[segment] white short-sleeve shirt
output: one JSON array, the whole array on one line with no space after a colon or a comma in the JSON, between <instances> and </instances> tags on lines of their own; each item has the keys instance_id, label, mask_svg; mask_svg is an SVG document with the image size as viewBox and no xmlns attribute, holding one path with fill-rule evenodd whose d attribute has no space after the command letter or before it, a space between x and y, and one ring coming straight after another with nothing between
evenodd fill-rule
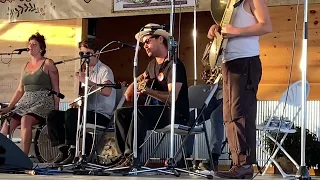
<instances>
[{"instance_id":1,"label":"white short-sleeve shirt","mask_svg":"<svg viewBox=\"0 0 320 180\"><path fill-rule=\"evenodd\" d=\"M87 110L90 111L94 111L98 113L102 114L110 119L114 110L115 106L116 96L116 90L112 89L110 96L106 96L102 95L98 92L90 95L88 98ZM104 84L108 81L112 81L110 82L114 84L114 76L112 71L108 66L104 64L99 60L98 61L93 69L89 74L89 80L97 84Z\"/></svg>"}]
</instances>

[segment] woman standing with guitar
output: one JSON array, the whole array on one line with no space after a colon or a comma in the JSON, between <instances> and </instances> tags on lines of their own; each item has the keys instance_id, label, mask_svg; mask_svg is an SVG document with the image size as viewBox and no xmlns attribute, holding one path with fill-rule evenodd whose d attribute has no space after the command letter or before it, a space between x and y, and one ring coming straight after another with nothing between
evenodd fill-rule
<instances>
[{"instance_id":1,"label":"woman standing with guitar","mask_svg":"<svg viewBox=\"0 0 320 180\"><path fill-rule=\"evenodd\" d=\"M223 109L224 119L228 141L232 155L233 167L227 172L217 172L216 176L223 178L238 179L253 177L253 169L252 164L256 163L256 125L255 125L257 106L257 93L262 73L261 61L259 57L260 53L259 40L259 36L272 32L272 26L267 5L266 0L242 0L241 4L237 7L232 24L222 27L221 33L224 38L228 38L228 43L225 50L222 55L223 95ZM208 39L215 39L215 33L221 28L217 25L212 25L208 33Z\"/></svg>"}]
</instances>

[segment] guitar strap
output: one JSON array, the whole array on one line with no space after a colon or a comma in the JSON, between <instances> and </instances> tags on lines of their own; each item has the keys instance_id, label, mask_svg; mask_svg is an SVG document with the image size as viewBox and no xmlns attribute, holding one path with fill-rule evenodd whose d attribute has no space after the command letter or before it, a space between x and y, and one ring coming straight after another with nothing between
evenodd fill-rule
<instances>
[{"instance_id":1,"label":"guitar strap","mask_svg":"<svg viewBox=\"0 0 320 180\"><path fill-rule=\"evenodd\" d=\"M245 0L240 0L232 6L235 8L237 7Z\"/></svg>"}]
</instances>

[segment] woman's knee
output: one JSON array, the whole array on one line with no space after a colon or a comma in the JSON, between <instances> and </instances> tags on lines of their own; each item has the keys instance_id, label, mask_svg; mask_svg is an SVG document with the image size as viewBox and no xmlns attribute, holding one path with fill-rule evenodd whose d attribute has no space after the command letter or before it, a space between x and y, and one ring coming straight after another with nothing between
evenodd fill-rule
<instances>
[{"instance_id":1,"label":"woman's knee","mask_svg":"<svg viewBox=\"0 0 320 180\"><path fill-rule=\"evenodd\" d=\"M10 124L10 129L12 130L17 128L21 123L20 120L17 120L13 118L9 121L9 124L8 123L7 119L4 123L3 122L2 128L8 128L8 124L9 126Z\"/></svg>"},{"instance_id":2,"label":"woman's knee","mask_svg":"<svg viewBox=\"0 0 320 180\"><path fill-rule=\"evenodd\" d=\"M32 126L39 123L38 119L37 121L36 118L30 115L24 115L23 117L22 115L21 122L21 128L28 128L26 129L32 128Z\"/></svg>"}]
</instances>

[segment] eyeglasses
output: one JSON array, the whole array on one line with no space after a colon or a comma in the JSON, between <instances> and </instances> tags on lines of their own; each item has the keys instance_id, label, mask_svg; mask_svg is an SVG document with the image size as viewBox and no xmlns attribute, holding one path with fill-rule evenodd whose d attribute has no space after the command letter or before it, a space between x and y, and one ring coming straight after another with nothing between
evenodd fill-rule
<instances>
[{"instance_id":1,"label":"eyeglasses","mask_svg":"<svg viewBox=\"0 0 320 180\"><path fill-rule=\"evenodd\" d=\"M153 36L151 36L151 37L147 39L143 42L142 43L143 47L145 44L150 44L151 40L151 39L155 39L159 37L160 36L155 35Z\"/></svg>"},{"instance_id":2,"label":"eyeglasses","mask_svg":"<svg viewBox=\"0 0 320 180\"><path fill-rule=\"evenodd\" d=\"M86 56L84 55L89 56L91 55L91 52L84 52L80 51L79 54L81 56Z\"/></svg>"},{"instance_id":3,"label":"eyeglasses","mask_svg":"<svg viewBox=\"0 0 320 180\"><path fill-rule=\"evenodd\" d=\"M151 37L147 39L143 42L142 41L142 45L149 44L150 44L151 40L152 39L156 37Z\"/></svg>"}]
</instances>

